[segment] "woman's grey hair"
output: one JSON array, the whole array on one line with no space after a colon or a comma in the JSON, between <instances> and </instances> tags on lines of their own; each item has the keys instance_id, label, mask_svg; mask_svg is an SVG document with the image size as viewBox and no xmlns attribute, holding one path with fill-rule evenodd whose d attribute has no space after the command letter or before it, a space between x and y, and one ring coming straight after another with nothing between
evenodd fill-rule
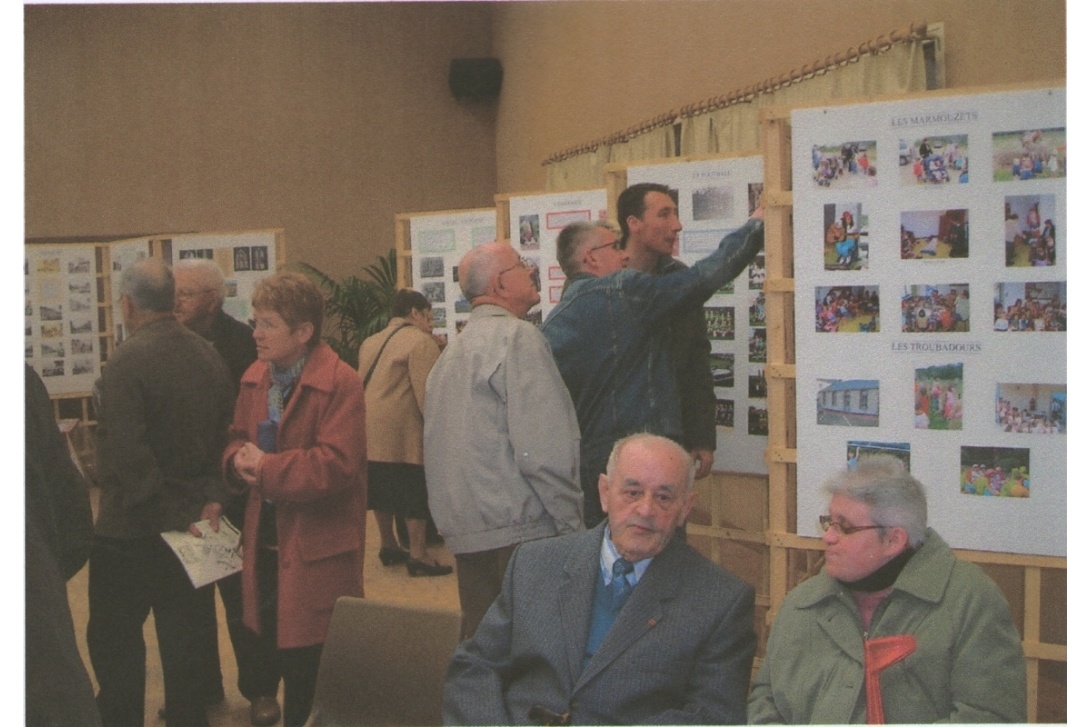
<instances>
[{"instance_id":1,"label":"woman's grey hair","mask_svg":"<svg viewBox=\"0 0 1090 727\"><path fill-rule=\"evenodd\" d=\"M172 312L174 308L174 280L171 268L157 258L150 258L133 263L122 272L120 283L120 295L128 296L138 310L150 312Z\"/></svg>"},{"instance_id":2,"label":"woman's grey hair","mask_svg":"<svg viewBox=\"0 0 1090 727\"><path fill-rule=\"evenodd\" d=\"M661 436L644 432L630 435L616 441L607 461L606 470L606 476L611 480L622 450L630 444L643 441L655 441L674 451L681 460L687 463L684 490L685 494L691 493L694 484L696 471L696 463L691 454L677 442Z\"/></svg>"},{"instance_id":3,"label":"woman's grey hair","mask_svg":"<svg viewBox=\"0 0 1090 727\"><path fill-rule=\"evenodd\" d=\"M824 482L823 489L830 497L840 495L868 506L875 524L905 528L910 546L914 548L919 547L926 537L927 521L927 508L926 497L922 484L908 472L902 460L888 454L861 456L853 468L842 470Z\"/></svg>"}]
</instances>

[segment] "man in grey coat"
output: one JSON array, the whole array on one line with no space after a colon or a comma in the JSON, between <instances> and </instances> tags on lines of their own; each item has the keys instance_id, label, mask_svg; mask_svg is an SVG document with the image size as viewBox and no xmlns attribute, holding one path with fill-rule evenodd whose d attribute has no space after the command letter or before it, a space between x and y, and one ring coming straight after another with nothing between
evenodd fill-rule
<instances>
[{"instance_id":1,"label":"man in grey coat","mask_svg":"<svg viewBox=\"0 0 1090 727\"><path fill-rule=\"evenodd\" d=\"M598 485L607 520L593 530L520 545L511 558L500 595L481 622L474 637L458 646L448 671L444 693L443 720L449 724L743 724L754 646L754 591L750 586L702 557L680 539L671 537L693 507L695 464L686 449L664 437L639 433L617 442Z\"/></svg>"}]
</instances>

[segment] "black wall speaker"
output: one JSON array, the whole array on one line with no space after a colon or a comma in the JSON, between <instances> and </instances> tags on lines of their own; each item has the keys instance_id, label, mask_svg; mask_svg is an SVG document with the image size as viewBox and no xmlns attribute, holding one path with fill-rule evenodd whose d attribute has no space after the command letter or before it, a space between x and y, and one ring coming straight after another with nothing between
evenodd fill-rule
<instances>
[{"instance_id":1,"label":"black wall speaker","mask_svg":"<svg viewBox=\"0 0 1090 727\"><path fill-rule=\"evenodd\" d=\"M452 60L450 65L449 86L452 94L458 100L481 101L492 101L498 98L503 80L503 71L500 61L495 58L465 58Z\"/></svg>"}]
</instances>

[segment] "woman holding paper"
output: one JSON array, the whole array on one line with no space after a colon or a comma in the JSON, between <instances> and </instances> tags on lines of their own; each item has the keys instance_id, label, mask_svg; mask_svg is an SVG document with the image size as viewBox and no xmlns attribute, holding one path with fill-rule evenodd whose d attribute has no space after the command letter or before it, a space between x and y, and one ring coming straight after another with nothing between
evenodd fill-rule
<instances>
[{"instance_id":1,"label":"woman holding paper","mask_svg":"<svg viewBox=\"0 0 1090 727\"><path fill-rule=\"evenodd\" d=\"M284 726L295 727L304 724L310 711L322 647L336 599L343 595L363 597L362 575L366 508L366 463L363 391L357 374L320 340L324 302L318 287L303 275L285 272L262 280L254 291L255 332L258 359L243 376L223 463L228 480L249 493L243 538L243 620L247 627L276 644L278 673L284 682Z\"/></svg>"}]
</instances>

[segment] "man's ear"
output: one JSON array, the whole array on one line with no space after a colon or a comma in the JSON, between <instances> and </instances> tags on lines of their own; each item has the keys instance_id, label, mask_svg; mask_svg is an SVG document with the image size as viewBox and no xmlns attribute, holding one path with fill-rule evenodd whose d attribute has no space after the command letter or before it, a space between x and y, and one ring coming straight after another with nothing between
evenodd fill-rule
<instances>
[{"instance_id":1,"label":"man's ear","mask_svg":"<svg viewBox=\"0 0 1090 727\"><path fill-rule=\"evenodd\" d=\"M608 493L609 481L607 475L603 473L599 477L598 485L600 500L600 502L603 512L608 513Z\"/></svg>"}]
</instances>

